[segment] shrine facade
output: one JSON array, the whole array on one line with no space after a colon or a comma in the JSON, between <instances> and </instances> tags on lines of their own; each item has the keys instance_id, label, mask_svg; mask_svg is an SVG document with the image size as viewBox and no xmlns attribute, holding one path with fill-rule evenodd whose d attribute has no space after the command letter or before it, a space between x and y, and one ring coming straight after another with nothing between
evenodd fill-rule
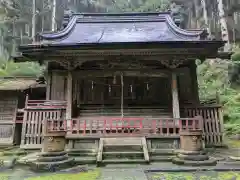
<instances>
[{"instance_id":1,"label":"shrine facade","mask_svg":"<svg viewBox=\"0 0 240 180\"><path fill-rule=\"evenodd\" d=\"M39 101L35 100L26 100L21 142L21 148L36 148L41 146L42 140L42 125L47 122L52 131L65 129L69 148L74 148L86 146L81 140L106 137L124 137L128 136L145 137L151 141L152 138L179 138L179 130L184 129L204 129L204 142L208 145L221 145L223 141L223 129L222 110L220 104L202 105L199 100L196 59L203 61L208 58L215 58L218 54L218 49L223 46L225 42L214 40L209 40L205 30L184 30L179 28L172 18L169 13L127 13L123 14L76 14L65 16L62 31L39 34L37 43L26 45L21 45L19 49L24 60L36 61L47 66L47 87L46 100Z\"/></svg>"}]
</instances>

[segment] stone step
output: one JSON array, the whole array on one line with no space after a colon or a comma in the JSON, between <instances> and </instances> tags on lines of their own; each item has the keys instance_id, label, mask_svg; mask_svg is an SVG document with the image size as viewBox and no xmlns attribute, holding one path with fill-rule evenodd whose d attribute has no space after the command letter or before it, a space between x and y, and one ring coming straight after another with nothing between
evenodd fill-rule
<instances>
[{"instance_id":1,"label":"stone step","mask_svg":"<svg viewBox=\"0 0 240 180\"><path fill-rule=\"evenodd\" d=\"M125 152L120 152L114 151L116 152L104 152L102 153L106 155L113 154L121 154L125 155L136 154L143 154L143 152L137 152L133 151Z\"/></svg>"},{"instance_id":2,"label":"stone step","mask_svg":"<svg viewBox=\"0 0 240 180\"><path fill-rule=\"evenodd\" d=\"M95 164L96 162L96 157L89 157L85 156L87 157L75 157L74 160L77 165L91 164Z\"/></svg>"},{"instance_id":3,"label":"stone step","mask_svg":"<svg viewBox=\"0 0 240 180\"><path fill-rule=\"evenodd\" d=\"M69 158L67 154L66 154L62 156L51 157L47 157L41 156L37 158L37 161L40 162L50 162L63 161L68 159Z\"/></svg>"},{"instance_id":4,"label":"stone step","mask_svg":"<svg viewBox=\"0 0 240 180\"><path fill-rule=\"evenodd\" d=\"M153 162L171 162L172 160L175 156L150 156L150 161Z\"/></svg>"},{"instance_id":5,"label":"stone step","mask_svg":"<svg viewBox=\"0 0 240 180\"><path fill-rule=\"evenodd\" d=\"M71 156L75 156L73 157L80 156L95 156L98 154L95 152L79 152L81 153L77 152L69 152L68 155Z\"/></svg>"},{"instance_id":6,"label":"stone step","mask_svg":"<svg viewBox=\"0 0 240 180\"><path fill-rule=\"evenodd\" d=\"M40 156L45 157L51 157L62 156L66 154L68 152L65 151L61 151L63 152L42 152L38 155Z\"/></svg>"},{"instance_id":7,"label":"stone step","mask_svg":"<svg viewBox=\"0 0 240 180\"><path fill-rule=\"evenodd\" d=\"M69 153L97 153L97 151L93 149L70 149L66 151Z\"/></svg>"},{"instance_id":8,"label":"stone step","mask_svg":"<svg viewBox=\"0 0 240 180\"><path fill-rule=\"evenodd\" d=\"M148 152L152 155L163 155L161 156L168 155L175 155L176 154L174 149L152 149L152 150Z\"/></svg>"},{"instance_id":9,"label":"stone step","mask_svg":"<svg viewBox=\"0 0 240 180\"><path fill-rule=\"evenodd\" d=\"M173 158L172 162L175 164L179 165L194 166L214 166L218 163L217 162L215 159L211 158L207 160L203 161L196 161L184 160L176 157L174 158Z\"/></svg>"},{"instance_id":10,"label":"stone step","mask_svg":"<svg viewBox=\"0 0 240 180\"><path fill-rule=\"evenodd\" d=\"M137 152L134 151L130 152L103 152L103 158L104 160L109 159L114 159L118 158L120 159L124 158L133 159L144 159L144 153L142 152Z\"/></svg>"},{"instance_id":11,"label":"stone step","mask_svg":"<svg viewBox=\"0 0 240 180\"><path fill-rule=\"evenodd\" d=\"M112 164L113 162L113 164L117 163L115 164L120 163L148 163L143 159L106 159L101 162L103 163L107 163Z\"/></svg>"},{"instance_id":12,"label":"stone step","mask_svg":"<svg viewBox=\"0 0 240 180\"><path fill-rule=\"evenodd\" d=\"M69 158L67 159L62 161L52 162L42 162L34 161L36 162L31 162L30 168L34 171L48 172L57 171L63 169L68 168L74 165L74 160L73 158Z\"/></svg>"}]
</instances>

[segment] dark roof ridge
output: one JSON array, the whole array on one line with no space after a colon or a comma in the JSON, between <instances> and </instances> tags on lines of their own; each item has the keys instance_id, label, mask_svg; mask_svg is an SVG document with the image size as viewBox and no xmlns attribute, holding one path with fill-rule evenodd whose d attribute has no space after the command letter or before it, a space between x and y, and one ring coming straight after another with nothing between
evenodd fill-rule
<instances>
[{"instance_id":1,"label":"dark roof ridge","mask_svg":"<svg viewBox=\"0 0 240 180\"><path fill-rule=\"evenodd\" d=\"M171 16L170 12L163 12L161 13L79 13L73 14L69 16L70 20L68 22L67 26L61 30L57 32L47 32L39 34L40 39L43 40L54 40L61 39L67 36L74 28L77 23L109 23L113 22L117 23L126 22L133 22L131 23L138 22L167 22L168 27L173 31L171 32L181 35L192 37L200 37L200 39L202 39L206 38L206 31L202 30L186 30L182 29L176 25L172 17Z\"/></svg>"}]
</instances>

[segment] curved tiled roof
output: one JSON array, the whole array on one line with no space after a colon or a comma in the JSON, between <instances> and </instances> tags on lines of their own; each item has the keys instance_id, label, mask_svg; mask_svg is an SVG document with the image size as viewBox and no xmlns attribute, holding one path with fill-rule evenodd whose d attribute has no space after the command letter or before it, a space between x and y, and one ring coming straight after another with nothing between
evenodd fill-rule
<instances>
[{"instance_id":1,"label":"curved tiled roof","mask_svg":"<svg viewBox=\"0 0 240 180\"><path fill-rule=\"evenodd\" d=\"M43 44L62 45L87 44L114 43L139 42L155 42L178 41L202 41L206 40L206 32L203 30L185 30L178 27L173 20L169 13L126 13L122 14L74 14L64 19L67 21L67 25L59 32L44 33L39 35L43 43Z\"/></svg>"}]
</instances>

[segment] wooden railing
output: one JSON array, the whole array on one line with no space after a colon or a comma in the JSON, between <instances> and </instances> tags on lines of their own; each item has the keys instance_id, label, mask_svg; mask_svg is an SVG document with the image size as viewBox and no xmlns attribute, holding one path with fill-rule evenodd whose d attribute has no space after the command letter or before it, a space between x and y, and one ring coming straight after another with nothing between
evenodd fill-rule
<instances>
[{"instance_id":1,"label":"wooden railing","mask_svg":"<svg viewBox=\"0 0 240 180\"><path fill-rule=\"evenodd\" d=\"M29 100L28 96L26 96L25 104L25 108L31 108L36 109L36 108L40 109L44 109L48 108L53 109L62 109L66 108L67 103L66 101L52 100Z\"/></svg>"},{"instance_id":2,"label":"wooden railing","mask_svg":"<svg viewBox=\"0 0 240 180\"><path fill-rule=\"evenodd\" d=\"M26 107L29 108L49 108L54 109L59 108L57 109L66 108L66 101L61 101L45 100L28 100L26 104Z\"/></svg>"},{"instance_id":3,"label":"wooden railing","mask_svg":"<svg viewBox=\"0 0 240 180\"><path fill-rule=\"evenodd\" d=\"M56 119L48 119L47 118L45 127L46 133L49 133L63 131L67 131L67 122L66 120Z\"/></svg>"},{"instance_id":4,"label":"wooden railing","mask_svg":"<svg viewBox=\"0 0 240 180\"><path fill-rule=\"evenodd\" d=\"M92 118L84 119L73 119L68 121L66 120L60 120L50 119L47 124L48 128L48 132L64 131L62 130L68 131L68 134L78 136L112 136L117 135L115 136L128 135L145 135L168 136L175 136L179 135L179 131L185 129L202 129L202 117L188 118L182 118L178 119L170 118L161 118L161 119L142 117L110 117L101 117L97 119L98 118L90 119Z\"/></svg>"},{"instance_id":5,"label":"wooden railing","mask_svg":"<svg viewBox=\"0 0 240 180\"><path fill-rule=\"evenodd\" d=\"M189 107L185 107L184 110L184 115L185 117L189 117L202 116L203 118L204 135L205 143L208 145L222 145L223 143L223 135L224 131L223 126L223 120L222 107L218 105L203 105L205 106Z\"/></svg>"}]
</instances>

